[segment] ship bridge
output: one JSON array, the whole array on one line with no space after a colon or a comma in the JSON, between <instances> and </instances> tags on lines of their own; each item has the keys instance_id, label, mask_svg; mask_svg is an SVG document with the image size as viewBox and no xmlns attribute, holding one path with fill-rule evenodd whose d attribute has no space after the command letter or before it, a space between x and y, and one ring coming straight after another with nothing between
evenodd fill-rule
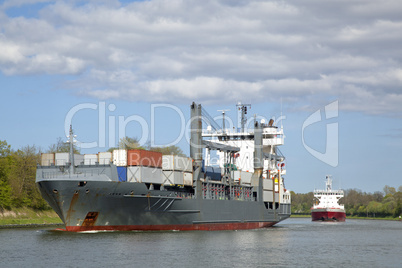
<instances>
[{"instance_id":1,"label":"ship bridge","mask_svg":"<svg viewBox=\"0 0 402 268\"><path fill-rule=\"evenodd\" d=\"M216 144L220 144L224 146L234 147L239 149L236 155L235 163L238 169L251 172L254 171L253 161L254 147L254 129L249 131L246 128L243 132L239 132L234 129L214 129L211 124L207 128L202 130L202 137L208 139ZM271 124L261 124L262 128L262 139L263 151L265 155L264 166L264 171L270 170L276 172L278 162L286 161L277 146L280 146L284 144L284 136L283 127L272 126L273 122L271 120ZM225 163L225 159L224 152L218 152L217 154L219 159L216 159L220 167L223 167ZM204 158L207 166L211 164L210 156L210 152L207 147ZM282 174L286 173L284 166L280 162L280 166L282 169Z\"/></svg>"}]
</instances>

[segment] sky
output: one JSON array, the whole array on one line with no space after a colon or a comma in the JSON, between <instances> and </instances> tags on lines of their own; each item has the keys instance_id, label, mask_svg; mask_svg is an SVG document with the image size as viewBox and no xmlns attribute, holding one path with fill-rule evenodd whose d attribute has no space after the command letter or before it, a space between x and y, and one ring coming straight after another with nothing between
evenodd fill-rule
<instances>
[{"instance_id":1,"label":"sky","mask_svg":"<svg viewBox=\"0 0 402 268\"><path fill-rule=\"evenodd\" d=\"M236 102L251 104L248 114L251 123L255 114L269 120L273 118L284 127L285 143L280 149L286 157L287 173L285 177L286 188L301 194L325 187L325 175L333 175L334 188L359 189L366 192L382 191L385 185L397 188L402 185L402 16L402 6L399 0L345 0L335 1L301 0L293 1L219 0L80 1L0 0L0 140L6 140L15 150L32 144L45 151L61 137L72 122L82 153L98 153L116 145L121 136L137 137L144 145L176 145L189 155L186 131L192 101L199 103L220 123L221 110L226 109L227 122L237 126Z\"/></svg>"}]
</instances>

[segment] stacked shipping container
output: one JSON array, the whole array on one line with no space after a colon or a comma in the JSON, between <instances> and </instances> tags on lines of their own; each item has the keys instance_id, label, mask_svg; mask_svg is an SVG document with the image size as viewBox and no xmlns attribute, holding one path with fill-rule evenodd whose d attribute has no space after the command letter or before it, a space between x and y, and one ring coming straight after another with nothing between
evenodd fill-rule
<instances>
[{"instance_id":1,"label":"stacked shipping container","mask_svg":"<svg viewBox=\"0 0 402 268\"><path fill-rule=\"evenodd\" d=\"M169 185L184 185L191 186L193 183L192 162L191 158L169 155L162 156L162 153L137 149L129 150L119 149L112 152L100 152L97 154L74 155L75 165L107 165L111 163L116 164L119 181L138 182ZM69 153L45 153L41 155L41 166L47 166L54 165L59 166L69 164Z\"/></svg>"},{"instance_id":2,"label":"stacked shipping container","mask_svg":"<svg viewBox=\"0 0 402 268\"><path fill-rule=\"evenodd\" d=\"M74 154L74 162L76 166L81 165L94 165L96 164L107 165L111 163L112 155L110 152L104 152L97 154L86 154L82 155L78 154ZM54 165L59 166L63 166L70 162L70 156L68 152L62 153L41 153L41 166L49 166Z\"/></svg>"},{"instance_id":3,"label":"stacked shipping container","mask_svg":"<svg viewBox=\"0 0 402 268\"><path fill-rule=\"evenodd\" d=\"M137 166L156 167L161 168L162 166L162 153L158 152L143 150L137 149L133 149L131 150L127 150L127 166Z\"/></svg>"},{"instance_id":4,"label":"stacked shipping container","mask_svg":"<svg viewBox=\"0 0 402 268\"><path fill-rule=\"evenodd\" d=\"M149 151L137 149L129 150L121 150L113 150L113 162L117 167L120 181L138 182L169 185L193 185L192 161L191 158L168 155L161 156L163 155L158 152Z\"/></svg>"},{"instance_id":5,"label":"stacked shipping container","mask_svg":"<svg viewBox=\"0 0 402 268\"><path fill-rule=\"evenodd\" d=\"M42 153L41 156L41 166L50 166L55 165L55 157L54 153Z\"/></svg>"},{"instance_id":6,"label":"stacked shipping container","mask_svg":"<svg viewBox=\"0 0 402 268\"><path fill-rule=\"evenodd\" d=\"M119 149L117 150L113 150L113 164L119 167L126 167L127 165L127 150L123 149Z\"/></svg>"},{"instance_id":7,"label":"stacked shipping container","mask_svg":"<svg viewBox=\"0 0 402 268\"><path fill-rule=\"evenodd\" d=\"M70 162L70 157L69 153L42 153L41 156L41 165L44 166L50 166L54 165L59 166L63 166ZM74 154L74 162L76 166L79 165L83 164L84 160L84 156L82 155Z\"/></svg>"},{"instance_id":8,"label":"stacked shipping container","mask_svg":"<svg viewBox=\"0 0 402 268\"><path fill-rule=\"evenodd\" d=\"M112 159L113 159L113 163L115 166L116 164L119 181L127 181L127 150L123 149L119 149L117 150L113 150L113 154Z\"/></svg>"},{"instance_id":9,"label":"stacked shipping container","mask_svg":"<svg viewBox=\"0 0 402 268\"><path fill-rule=\"evenodd\" d=\"M158 184L162 184L162 153L156 152L137 149L133 149L131 150L127 150L127 181L132 182L138 182Z\"/></svg>"},{"instance_id":10,"label":"stacked shipping container","mask_svg":"<svg viewBox=\"0 0 402 268\"><path fill-rule=\"evenodd\" d=\"M84 165L95 165L98 161L98 155L96 154L84 154Z\"/></svg>"},{"instance_id":11,"label":"stacked shipping container","mask_svg":"<svg viewBox=\"0 0 402 268\"><path fill-rule=\"evenodd\" d=\"M191 158L177 156L171 155L164 155L162 158L163 162L162 167L163 180L163 184L168 185L184 185L189 186L193 185L192 161Z\"/></svg>"},{"instance_id":12,"label":"stacked shipping container","mask_svg":"<svg viewBox=\"0 0 402 268\"><path fill-rule=\"evenodd\" d=\"M110 152L99 152L98 155L99 164L102 165L109 165L112 161L112 153Z\"/></svg>"}]
</instances>

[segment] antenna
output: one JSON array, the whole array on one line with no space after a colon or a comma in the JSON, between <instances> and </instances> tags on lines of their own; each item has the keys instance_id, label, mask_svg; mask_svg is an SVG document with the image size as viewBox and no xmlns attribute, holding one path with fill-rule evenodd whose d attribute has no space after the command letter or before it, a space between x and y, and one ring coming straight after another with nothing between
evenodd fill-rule
<instances>
[{"instance_id":1,"label":"antenna","mask_svg":"<svg viewBox=\"0 0 402 268\"><path fill-rule=\"evenodd\" d=\"M225 112L227 111L231 111L227 109L228 110L218 110L216 111L221 111L222 113L222 119L223 117L222 121L223 119L222 126L222 133L225 133Z\"/></svg>"},{"instance_id":2,"label":"antenna","mask_svg":"<svg viewBox=\"0 0 402 268\"><path fill-rule=\"evenodd\" d=\"M238 102L238 103L236 106L238 110L238 132L239 132L241 128L241 132L244 132L244 128L247 122L246 113L247 115L247 110L248 106L251 110L251 104L243 104L240 102Z\"/></svg>"},{"instance_id":3,"label":"antenna","mask_svg":"<svg viewBox=\"0 0 402 268\"><path fill-rule=\"evenodd\" d=\"M280 100L281 100L281 118L280 116L281 120L281 129L283 129L283 127L282 120L283 122L282 117L282 96Z\"/></svg>"},{"instance_id":4,"label":"antenna","mask_svg":"<svg viewBox=\"0 0 402 268\"><path fill-rule=\"evenodd\" d=\"M327 175L326 178L326 190L328 191L332 191L332 180L331 175Z\"/></svg>"}]
</instances>

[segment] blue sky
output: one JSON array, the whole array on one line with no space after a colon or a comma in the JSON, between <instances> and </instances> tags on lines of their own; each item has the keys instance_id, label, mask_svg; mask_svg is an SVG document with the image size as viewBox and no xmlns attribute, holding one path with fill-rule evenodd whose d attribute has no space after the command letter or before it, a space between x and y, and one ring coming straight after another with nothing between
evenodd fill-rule
<instances>
[{"instance_id":1,"label":"blue sky","mask_svg":"<svg viewBox=\"0 0 402 268\"><path fill-rule=\"evenodd\" d=\"M321 1L183 1L179 0L121 1L48 1L20 0L0 2L0 88L2 95L0 110L0 140L5 140L15 149L34 144L45 151L59 137L63 137L66 118L76 107L88 107L75 113L72 120L79 142L84 143L97 142L99 146L80 150L84 153L94 153L108 149L121 135L119 117L123 120L131 118L123 134L140 138L145 130L144 141L162 145L174 142L181 134L181 114L187 123L191 101L200 102L212 116L219 116L219 109L230 109L226 115L237 123L235 104L239 101L253 104L248 117L257 114L267 118L284 116L285 144L281 149L287 158L286 187L297 192L307 192L324 187L325 175L332 173L335 187L354 188L369 192L381 190L386 185L398 188L401 184L402 134L402 75L401 58L402 6L396 1L342 1L332 4ZM324 155L326 151L328 124L337 125L337 143L329 142L329 146L336 147L336 165L331 165L311 154L307 147ZM336 101L338 106L337 116L303 127L311 115L321 109L321 117L325 119L324 107ZM186 153L190 152L186 140L182 138L176 142ZM115 138L110 141L109 126ZM147 129L141 129L141 122L146 122ZM155 128L151 125L154 110Z\"/></svg>"}]
</instances>

